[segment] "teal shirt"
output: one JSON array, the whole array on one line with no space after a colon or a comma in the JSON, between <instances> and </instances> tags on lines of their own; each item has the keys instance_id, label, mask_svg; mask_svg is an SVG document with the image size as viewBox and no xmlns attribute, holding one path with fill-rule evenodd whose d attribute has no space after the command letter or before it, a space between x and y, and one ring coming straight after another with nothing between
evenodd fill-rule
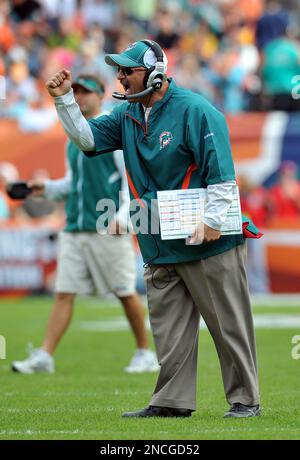
<instances>
[{"instance_id":1,"label":"teal shirt","mask_svg":"<svg viewBox=\"0 0 300 460\"><path fill-rule=\"evenodd\" d=\"M270 42L264 49L264 59L262 69L262 75L266 92L271 95L282 94L291 94L293 87L292 78L300 74L300 49L298 44L285 38L280 38Z\"/></svg>"},{"instance_id":2,"label":"teal shirt","mask_svg":"<svg viewBox=\"0 0 300 460\"><path fill-rule=\"evenodd\" d=\"M96 152L85 152L86 155L91 156L117 149L123 149L129 184L132 199L138 197L146 202L150 220L150 209L154 218L158 219L156 206L151 206L151 200L156 199L158 190L180 189L184 186L190 188L201 187L205 188L209 185L235 179L235 175L230 146L228 131L224 116L211 105L201 96L188 90L176 86L175 81L171 80L164 98L154 104L146 124L143 107L140 103L125 103L115 108L110 115L89 121L94 136L96 148ZM243 243L242 235L223 236L217 241L197 246L186 246L184 240L174 240L162 241L160 235L138 233L137 235L144 262L157 264L193 261L219 254Z\"/></svg>"},{"instance_id":3,"label":"teal shirt","mask_svg":"<svg viewBox=\"0 0 300 460\"><path fill-rule=\"evenodd\" d=\"M66 213L66 226L65 231L70 232L96 232L96 223L101 213L96 210L96 206L99 200L104 199L112 199L115 203L117 212L119 208L119 192L121 189L121 179L115 164L113 155L102 155L90 159L83 155L79 148L72 142L68 140L67 149L67 159L72 175L71 188L68 194L65 207ZM114 174L116 180L110 181ZM113 217L113 213L108 219L108 221Z\"/></svg>"}]
</instances>

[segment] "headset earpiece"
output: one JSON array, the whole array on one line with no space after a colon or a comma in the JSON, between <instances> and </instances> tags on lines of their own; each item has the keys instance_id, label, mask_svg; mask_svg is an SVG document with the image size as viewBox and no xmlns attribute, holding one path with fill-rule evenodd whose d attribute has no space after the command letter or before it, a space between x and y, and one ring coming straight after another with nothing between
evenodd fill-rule
<instances>
[{"instance_id":1,"label":"headset earpiece","mask_svg":"<svg viewBox=\"0 0 300 460\"><path fill-rule=\"evenodd\" d=\"M149 68L145 75L144 81L144 85L145 89L151 88L155 91L161 89L163 83L165 66L164 65L164 57L163 52L159 45L155 42L150 40L142 40L142 42L148 45L153 51L155 55L157 60L156 65Z\"/></svg>"},{"instance_id":2,"label":"headset earpiece","mask_svg":"<svg viewBox=\"0 0 300 460\"><path fill-rule=\"evenodd\" d=\"M150 73L146 84L147 84L147 88L151 88L152 87L154 91L161 89L163 82L164 74L161 72L155 69Z\"/></svg>"},{"instance_id":3,"label":"headset earpiece","mask_svg":"<svg viewBox=\"0 0 300 460\"><path fill-rule=\"evenodd\" d=\"M153 71L154 69L155 71L155 67L153 65L151 68L147 69L147 72L146 70L145 75L143 81L144 88L147 89L148 87L148 83L150 75Z\"/></svg>"}]
</instances>

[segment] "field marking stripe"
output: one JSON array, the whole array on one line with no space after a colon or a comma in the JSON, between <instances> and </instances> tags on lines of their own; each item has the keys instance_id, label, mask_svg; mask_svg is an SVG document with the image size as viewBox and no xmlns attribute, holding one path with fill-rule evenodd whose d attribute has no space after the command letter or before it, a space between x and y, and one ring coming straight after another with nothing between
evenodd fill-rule
<instances>
[{"instance_id":1,"label":"field marking stripe","mask_svg":"<svg viewBox=\"0 0 300 460\"><path fill-rule=\"evenodd\" d=\"M275 308L279 306L283 308L285 307L298 307L300 310L300 293L286 293L282 294L272 293L266 294L251 294L251 302L253 307L267 306ZM115 298L109 298L100 300L96 298L91 298L89 297L84 306L93 309L121 309L121 304L117 302ZM147 305L147 300L146 296L142 295L141 298L144 305ZM81 298L81 302L84 301L85 298Z\"/></svg>"},{"instance_id":2,"label":"field marking stripe","mask_svg":"<svg viewBox=\"0 0 300 460\"><path fill-rule=\"evenodd\" d=\"M253 307L264 307L266 306L271 308L273 307L275 308L280 307L282 308L287 307L291 307L300 308L300 294L251 294L251 302Z\"/></svg>"},{"instance_id":3,"label":"field marking stripe","mask_svg":"<svg viewBox=\"0 0 300 460\"><path fill-rule=\"evenodd\" d=\"M255 314L253 316L255 329L291 329L300 328L300 315L272 314ZM129 325L127 321L124 317L115 317L117 318L101 321L82 321L78 323L79 329L87 331L107 331L111 332L116 331L122 331L129 330ZM200 329L207 329L207 328L202 318L200 324ZM150 330L150 324L148 319L146 325L147 329Z\"/></svg>"}]
</instances>

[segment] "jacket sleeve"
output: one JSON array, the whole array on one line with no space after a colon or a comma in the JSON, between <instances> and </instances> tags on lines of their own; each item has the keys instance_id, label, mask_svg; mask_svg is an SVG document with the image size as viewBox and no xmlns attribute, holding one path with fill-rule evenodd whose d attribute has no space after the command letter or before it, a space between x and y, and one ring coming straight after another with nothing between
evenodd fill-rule
<instances>
[{"instance_id":1,"label":"jacket sleeve","mask_svg":"<svg viewBox=\"0 0 300 460\"><path fill-rule=\"evenodd\" d=\"M71 188L72 178L72 171L68 161L67 153L68 143L67 141L65 149L66 153L65 156L66 172L64 177L56 180L45 180L45 191L44 196L46 199L55 201L66 200Z\"/></svg>"},{"instance_id":2,"label":"jacket sleeve","mask_svg":"<svg viewBox=\"0 0 300 460\"><path fill-rule=\"evenodd\" d=\"M120 149L122 144L121 133L120 115L118 111L120 106L115 109L110 115L104 115L89 121L88 122L82 114L78 105L75 100L72 88L67 94L60 96L54 98L58 116L67 135L87 156L92 157L99 154Z\"/></svg>"},{"instance_id":3,"label":"jacket sleeve","mask_svg":"<svg viewBox=\"0 0 300 460\"><path fill-rule=\"evenodd\" d=\"M55 105L59 119L68 137L78 146L80 150L94 150L95 145L92 132L88 123L82 114L78 105L75 100L73 90L72 88L69 92L64 95L60 96L54 98Z\"/></svg>"},{"instance_id":4,"label":"jacket sleeve","mask_svg":"<svg viewBox=\"0 0 300 460\"><path fill-rule=\"evenodd\" d=\"M109 115L103 115L95 119L89 120L89 125L93 134L95 145L94 151L83 151L88 156L95 156L104 153L122 149L121 115L119 106L114 109Z\"/></svg>"}]
</instances>

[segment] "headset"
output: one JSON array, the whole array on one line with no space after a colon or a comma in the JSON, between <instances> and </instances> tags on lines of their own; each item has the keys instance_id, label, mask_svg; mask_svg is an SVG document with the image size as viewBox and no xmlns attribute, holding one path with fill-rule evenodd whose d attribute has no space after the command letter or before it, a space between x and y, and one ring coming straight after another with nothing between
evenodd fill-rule
<instances>
[{"instance_id":1,"label":"headset","mask_svg":"<svg viewBox=\"0 0 300 460\"><path fill-rule=\"evenodd\" d=\"M163 82L165 73L164 72L165 69L163 52L160 46L154 41L145 39L141 41L150 47L153 51L157 60L155 66L150 67L146 72L144 80L144 84L145 90L141 92L135 94L127 95L116 92L112 94L113 97L120 100L130 100L143 97L152 94L152 93L161 89Z\"/></svg>"}]
</instances>

